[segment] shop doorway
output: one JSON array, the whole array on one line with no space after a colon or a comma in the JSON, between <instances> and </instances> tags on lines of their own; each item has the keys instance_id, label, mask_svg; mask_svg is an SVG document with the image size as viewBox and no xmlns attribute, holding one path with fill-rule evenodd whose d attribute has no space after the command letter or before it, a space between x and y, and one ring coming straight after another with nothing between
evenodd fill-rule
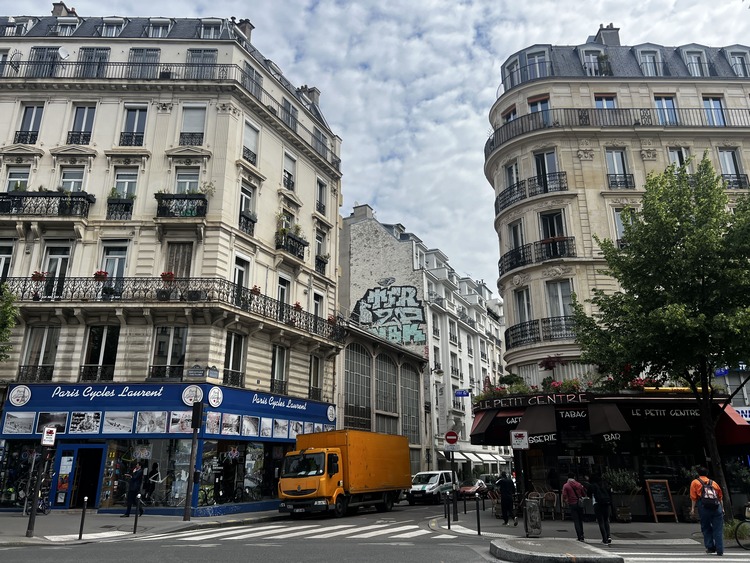
<instances>
[{"instance_id":1,"label":"shop doorway","mask_svg":"<svg viewBox=\"0 0 750 563\"><path fill-rule=\"evenodd\" d=\"M57 508L83 508L84 497L88 497L87 506L91 508L98 506L98 498L104 453L104 445L85 446L81 445L73 445L62 448L56 479L56 486L53 491L54 497L53 506Z\"/></svg>"}]
</instances>

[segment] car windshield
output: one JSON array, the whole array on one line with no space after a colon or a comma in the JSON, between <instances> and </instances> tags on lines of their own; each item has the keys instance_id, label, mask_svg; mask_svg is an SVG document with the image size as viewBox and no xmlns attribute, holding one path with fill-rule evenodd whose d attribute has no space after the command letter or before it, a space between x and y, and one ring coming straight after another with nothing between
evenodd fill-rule
<instances>
[{"instance_id":1,"label":"car windshield","mask_svg":"<svg viewBox=\"0 0 750 563\"><path fill-rule=\"evenodd\" d=\"M465 487L473 487L477 485L478 481L471 479L469 480L464 480L461 484L460 486Z\"/></svg>"},{"instance_id":2,"label":"car windshield","mask_svg":"<svg viewBox=\"0 0 750 563\"><path fill-rule=\"evenodd\" d=\"M324 470L324 453L316 453L314 454L303 454L293 455L285 457L281 474L281 478L291 478L308 476L313 475L322 475Z\"/></svg>"},{"instance_id":3,"label":"car windshield","mask_svg":"<svg viewBox=\"0 0 750 563\"><path fill-rule=\"evenodd\" d=\"M415 475L413 480L413 484L418 485L428 484L437 482L439 478L438 474L420 473Z\"/></svg>"}]
</instances>

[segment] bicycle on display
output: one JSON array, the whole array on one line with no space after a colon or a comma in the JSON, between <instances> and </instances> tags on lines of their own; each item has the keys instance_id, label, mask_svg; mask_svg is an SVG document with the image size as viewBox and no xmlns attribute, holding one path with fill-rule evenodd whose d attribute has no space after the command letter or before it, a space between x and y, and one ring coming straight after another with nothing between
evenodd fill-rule
<instances>
[{"instance_id":1,"label":"bicycle on display","mask_svg":"<svg viewBox=\"0 0 750 563\"><path fill-rule=\"evenodd\" d=\"M207 506L214 505L216 502L214 496L214 485L207 485L200 487L198 495L198 502L199 506Z\"/></svg>"},{"instance_id":2,"label":"bicycle on display","mask_svg":"<svg viewBox=\"0 0 750 563\"><path fill-rule=\"evenodd\" d=\"M738 524L735 530L735 538L739 546L740 546L747 550L750 550L750 519L745 519Z\"/></svg>"},{"instance_id":3,"label":"bicycle on display","mask_svg":"<svg viewBox=\"0 0 750 563\"><path fill-rule=\"evenodd\" d=\"M45 473L40 488L39 496L37 500L37 514L42 514L47 515L51 512L51 507L49 499L49 495L51 487L51 480L55 473ZM26 515L30 514L32 506L32 502L26 502L24 506L24 514Z\"/></svg>"}]
</instances>

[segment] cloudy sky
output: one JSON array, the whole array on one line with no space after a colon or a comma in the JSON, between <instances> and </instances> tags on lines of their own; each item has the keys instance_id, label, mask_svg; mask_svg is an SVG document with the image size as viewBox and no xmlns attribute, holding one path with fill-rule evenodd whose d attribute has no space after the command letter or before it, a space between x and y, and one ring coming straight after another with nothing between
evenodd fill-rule
<instances>
[{"instance_id":1,"label":"cloudy sky","mask_svg":"<svg viewBox=\"0 0 750 563\"><path fill-rule=\"evenodd\" d=\"M431 247L445 251L458 275L481 279L496 293L498 246L493 227L493 192L483 173L483 147L490 130L487 113L497 96L502 61L518 50L537 43L580 45L603 24L615 23L624 46L648 42L671 46L693 43L716 46L750 42L750 0L640 0L631 3L620 0L556 0L209 0L65 0L81 16L247 17L255 27L251 41L264 55L277 63L292 84L316 86L321 90L321 107L333 131L342 138L343 204L341 215L349 216L355 203L372 205L381 223L401 223ZM50 14L52 0L25 0L12 6L26 15ZM10 3L5 1L2 13L9 16Z\"/></svg>"}]
</instances>

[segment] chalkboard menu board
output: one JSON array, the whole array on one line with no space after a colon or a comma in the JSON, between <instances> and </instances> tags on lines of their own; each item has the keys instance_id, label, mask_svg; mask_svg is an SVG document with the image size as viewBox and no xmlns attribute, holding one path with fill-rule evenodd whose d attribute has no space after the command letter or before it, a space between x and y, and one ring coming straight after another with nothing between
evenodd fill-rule
<instances>
[{"instance_id":1,"label":"chalkboard menu board","mask_svg":"<svg viewBox=\"0 0 750 563\"><path fill-rule=\"evenodd\" d=\"M658 516L674 516L676 522L678 520L669 486L668 480L646 480L646 487L652 511L656 522L658 522Z\"/></svg>"}]
</instances>

